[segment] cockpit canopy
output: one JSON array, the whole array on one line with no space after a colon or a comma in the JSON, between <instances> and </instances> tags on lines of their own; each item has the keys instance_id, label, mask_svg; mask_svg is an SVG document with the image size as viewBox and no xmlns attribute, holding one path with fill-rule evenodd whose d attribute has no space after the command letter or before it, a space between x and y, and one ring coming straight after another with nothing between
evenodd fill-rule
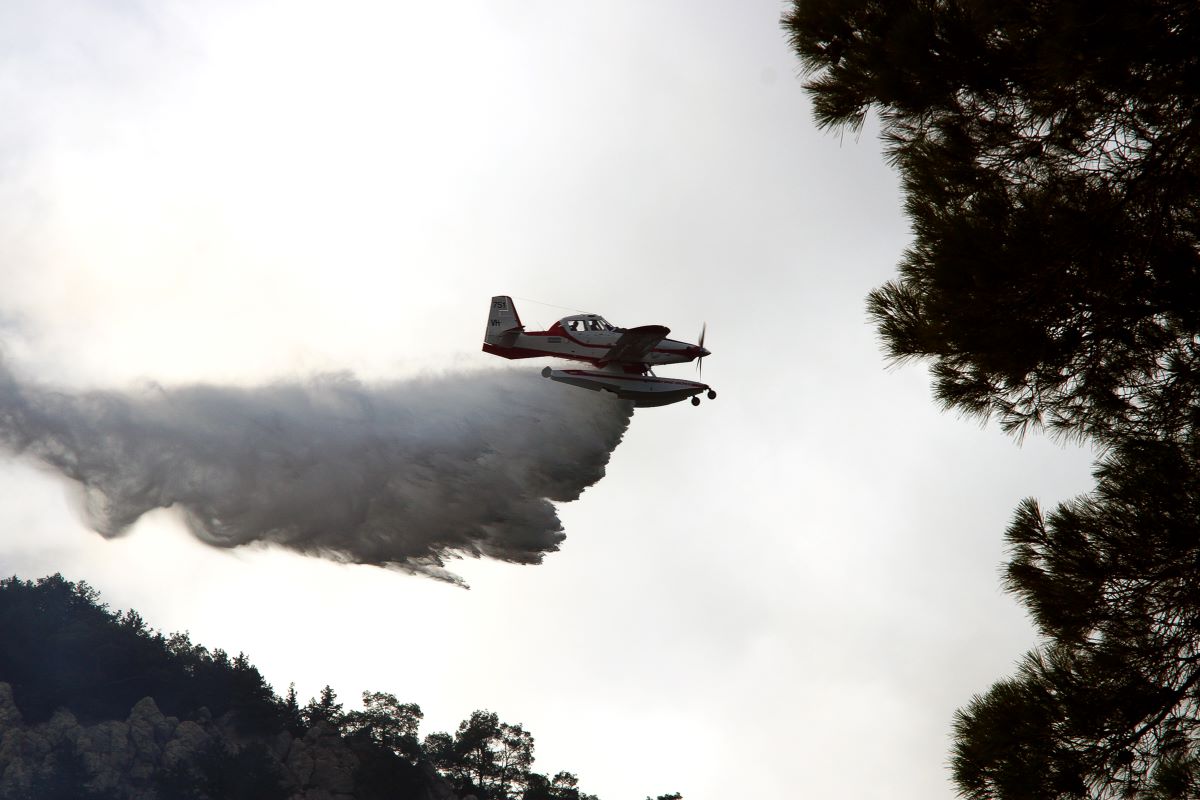
<instances>
[{"instance_id":1,"label":"cockpit canopy","mask_svg":"<svg viewBox=\"0 0 1200 800\"><path fill-rule=\"evenodd\" d=\"M566 317L561 319L559 324L567 331L574 332L602 332L615 330L614 326L598 315L590 314L583 314Z\"/></svg>"}]
</instances>

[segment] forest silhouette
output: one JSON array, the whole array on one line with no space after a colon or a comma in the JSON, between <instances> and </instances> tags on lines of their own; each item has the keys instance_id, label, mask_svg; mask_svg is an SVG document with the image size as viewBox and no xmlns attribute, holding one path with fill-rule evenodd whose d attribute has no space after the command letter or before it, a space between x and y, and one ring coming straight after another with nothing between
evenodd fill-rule
<instances>
[{"instance_id":1,"label":"forest silhouette","mask_svg":"<svg viewBox=\"0 0 1200 800\"><path fill-rule=\"evenodd\" d=\"M24 724L46 723L65 710L83 725L124 719L143 698L151 698L164 715L177 720L218 721L231 733L225 744L209 743L190 759L150 775L137 789L137 796L176 800L281 800L294 795L264 745L285 736L300 741L314 733L337 738L354 759L353 796L362 800L410 800L438 796L437 789L480 800L597 800L579 788L576 776L565 771L549 776L534 772L534 737L519 724L503 723L493 711L476 711L454 731L418 736L422 713L417 704L401 703L390 693L364 692L362 709L346 711L331 686L302 706L293 686L281 698L243 653L236 656L192 642L187 633L164 634L150 628L135 610L111 611L87 582L72 582L57 574L34 581L11 577L0 581L0 684L7 684ZM63 742L23 781L0 783L0 800L114 800L133 796L128 786L99 787L77 742Z\"/></svg>"}]
</instances>

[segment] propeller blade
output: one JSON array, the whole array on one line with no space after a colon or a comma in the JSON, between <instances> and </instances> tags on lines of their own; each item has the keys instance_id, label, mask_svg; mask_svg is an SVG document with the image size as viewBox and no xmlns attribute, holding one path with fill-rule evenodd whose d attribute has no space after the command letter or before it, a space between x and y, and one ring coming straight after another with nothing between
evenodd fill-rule
<instances>
[{"instance_id":1,"label":"propeller blade","mask_svg":"<svg viewBox=\"0 0 1200 800\"><path fill-rule=\"evenodd\" d=\"M706 321L702 326L702 330L700 334L699 339L698 345L703 348L706 332Z\"/></svg>"}]
</instances>

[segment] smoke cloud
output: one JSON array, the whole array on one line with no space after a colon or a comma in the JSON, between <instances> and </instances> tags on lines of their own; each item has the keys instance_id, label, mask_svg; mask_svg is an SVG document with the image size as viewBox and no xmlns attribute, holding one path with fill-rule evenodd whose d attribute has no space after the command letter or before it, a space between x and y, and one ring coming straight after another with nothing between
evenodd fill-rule
<instances>
[{"instance_id":1,"label":"smoke cloud","mask_svg":"<svg viewBox=\"0 0 1200 800\"><path fill-rule=\"evenodd\" d=\"M466 555L536 565L565 538L552 501L570 501L604 475L607 461L628 427L633 406L608 395L557 386L529 371L480 371L367 386L346 373L245 389L202 384L168 389L152 385L135 392L95 391L71 394L20 382L0 362L0 446L40 461L79 484L87 523L105 537L119 536L150 509L177 507L191 532L205 543L223 548L262 541L337 560L393 567L461 584L461 579L445 568L445 558Z\"/></svg>"}]
</instances>

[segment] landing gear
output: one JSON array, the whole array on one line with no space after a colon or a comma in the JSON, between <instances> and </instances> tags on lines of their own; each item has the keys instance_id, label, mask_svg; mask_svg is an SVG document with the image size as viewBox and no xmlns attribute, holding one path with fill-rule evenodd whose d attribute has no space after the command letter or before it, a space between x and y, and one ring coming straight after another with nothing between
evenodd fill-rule
<instances>
[{"instance_id":1,"label":"landing gear","mask_svg":"<svg viewBox=\"0 0 1200 800\"><path fill-rule=\"evenodd\" d=\"M550 377L552 371L550 367L548 366L541 371L542 376L548 378Z\"/></svg>"},{"instance_id":2,"label":"landing gear","mask_svg":"<svg viewBox=\"0 0 1200 800\"><path fill-rule=\"evenodd\" d=\"M715 399L717 395L715 391L711 389L709 389L707 393L707 397L711 400Z\"/></svg>"},{"instance_id":3,"label":"landing gear","mask_svg":"<svg viewBox=\"0 0 1200 800\"><path fill-rule=\"evenodd\" d=\"M698 406L700 405L700 401L699 397L695 396L691 397L691 402L693 406Z\"/></svg>"}]
</instances>

